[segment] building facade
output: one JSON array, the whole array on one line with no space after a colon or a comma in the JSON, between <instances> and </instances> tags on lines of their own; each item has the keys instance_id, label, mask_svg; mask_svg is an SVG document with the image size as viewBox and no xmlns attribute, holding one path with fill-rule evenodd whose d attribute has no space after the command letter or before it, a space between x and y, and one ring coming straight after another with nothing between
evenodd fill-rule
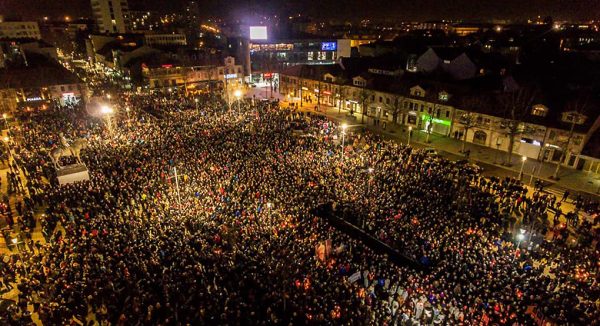
<instances>
[{"instance_id":1,"label":"building facade","mask_svg":"<svg viewBox=\"0 0 600 326\"><path fill-rule=\"evenodd\" d=\"M174 33L170 34L144 34L146 45L151 46L186 46L187 44L186 35L182 34L177 34Z\"/></svg>"},{"instance_id":2,"label":"building facade","mask_svg":"<svg viewBox=\"0 0 600 326\"><path fill-rule=\"evenodd\" d=\"M127 0L91 0L93 15L99 30L102 33L127 33L129 26L129 8Z\"/></svg>"},{"instance_id":3,"label":"building facade","mask_svg":"<svg viewBox=\"0 0 600 326\"><path fill-rule=\"evenodd\" d=\"M507 152L510 147L510 135L513 135L513 154L556 164L564 157L563 166L579 169L592 169L595 162L596 168L600 168L599 161L581 154L591 134L595 132L599 124L598 115L587 116L569 111L562 112L558 121L544 120L548 123L535 123L536 119L547 117L550 108L538 103L532 105L515 132L510 132L506 119L500 116L463 108L453 97L460 96L442 85L433 86L417 83L410 84L396 92L372 89L369 78L358 76L344 82L330 73L302 76L290 71L281 73L280 92L291 102L306 106L307 103L316 107L320 105L332 106L350 113L367 123L384 127L391 123L402 125L421 131L457 139Z\"/></svg>"},{"instance_id":4,"label":"building facade","mask_svg":"<svg viewBox=\"0 0 600 326\"><path fill-rule=\"evenodd\" d=\"M39 40L41 39L41 35L38 24L37 22L17 21L0 21L0 39L34 39Z\"/></svg>"}]
</instances>

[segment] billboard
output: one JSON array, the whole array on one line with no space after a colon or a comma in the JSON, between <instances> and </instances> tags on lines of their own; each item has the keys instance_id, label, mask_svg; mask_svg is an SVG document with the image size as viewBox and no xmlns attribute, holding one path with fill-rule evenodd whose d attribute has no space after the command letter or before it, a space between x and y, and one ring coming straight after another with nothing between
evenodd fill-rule
<instances>
[{"instance_id":1,"label":"billboard","mask_svg":"<svg viewBox=\"0 0 600 326\"><path fill-rule=\"evenodd\" d=\"M336 51L337 49L337 43L335 42L322 42L321 45L321 50L324 51Z\"/></svg>"},{"instance_id":2,"label":"billboard","mask_svg":"<svg viewBox=\"0 0 600 326\"><path fill-rule=\"evenodd\" d=\"M267 34L267 27L265 26L250 26L250 40L266 40L268 39Z\"/></svg>"}]
</instances>

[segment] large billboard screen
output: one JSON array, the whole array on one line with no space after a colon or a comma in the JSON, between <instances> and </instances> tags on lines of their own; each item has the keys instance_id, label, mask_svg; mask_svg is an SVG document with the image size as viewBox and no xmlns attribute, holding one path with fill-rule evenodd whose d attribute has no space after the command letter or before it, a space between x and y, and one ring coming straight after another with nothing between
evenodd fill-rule
<instances>
[{"instance_id":1,"label":"large billboard screen","mask_svg":"<svg viewBox=\"0 0 600 326\"><path fill-rule=\"evenodd\" d=\"M268 39L267 34L267 27L265 26L250 26L250 40L266 40Z\"/></svg>"},{"instance_id":2,"label":"large billboard screen","mask_svg":"<svg viewBox=\"0 0 600 326\"><path fill-rule=\"evenodd\" d=\"M336 51L337 49L337 43L335 42L322 42L321 45L321 50L324 51Z\"/></svg>"}]
</instances>

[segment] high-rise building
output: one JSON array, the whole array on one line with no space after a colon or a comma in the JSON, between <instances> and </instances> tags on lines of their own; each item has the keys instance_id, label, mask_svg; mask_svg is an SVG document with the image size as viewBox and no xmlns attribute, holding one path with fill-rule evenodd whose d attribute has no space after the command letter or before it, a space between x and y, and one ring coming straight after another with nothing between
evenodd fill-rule
<instances>
[{"instance_id":1,"label":"high-rise building","mask_svg":"<svg viewBox=\"0 0 600 326\"><path fill-rule=\"evenodd\" d=\"M107 33L123 33L127 32L129 24L129 10L127 0L91 0L93 15L100 32Z\"/></svg>"}]
</instances>

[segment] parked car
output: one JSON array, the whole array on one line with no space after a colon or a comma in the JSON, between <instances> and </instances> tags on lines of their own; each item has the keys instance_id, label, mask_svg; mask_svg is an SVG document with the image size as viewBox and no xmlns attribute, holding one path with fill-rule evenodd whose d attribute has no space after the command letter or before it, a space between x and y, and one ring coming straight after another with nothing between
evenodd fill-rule
<instances>
[{"instance_id":1,"label":"parked car","mask_svg":"<svg viewBox=\"0 0 600 326\"><path fill-rule=\"evenodd\" d=\"M476 173L481 173L484 169L480 166L473 162L466 159L462 159L455 162L455 163L457 166L461 166Z\"/></svg>"},{"instance_id":2,"label":"parked car","mask_svg":"<svg viewBox=\"0 0 600 326\"><path fill-rule=\"evenodd\" d=\"M439 156L439 154L436 149L432 148L426 148L423 150L426 155L431 156Z\"/></svg>"}]
</instances>

